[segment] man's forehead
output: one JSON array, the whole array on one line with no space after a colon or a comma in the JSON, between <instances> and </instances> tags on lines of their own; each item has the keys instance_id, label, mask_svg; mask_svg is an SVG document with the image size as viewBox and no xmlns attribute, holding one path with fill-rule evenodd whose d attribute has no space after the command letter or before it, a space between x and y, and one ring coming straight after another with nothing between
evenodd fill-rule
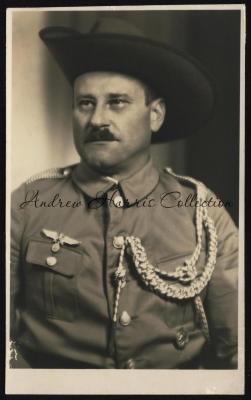
<instances>
[{"instance_id":1,"label":"man's forehead","mask_svg":"<svg viewBox=\"0 0 251 400\"><path fill-rule=\"evenodd\" d=\"M78 92L79 91L84 91L88 90L101 91L99 90L110 92L138 92L139 90L144 91L144 84L139 80L133 77L123 74L115 72L109 71L95 71L91 72L85 73L77 77L74 82L74 90Z\"/></svg>"}]
</instances>

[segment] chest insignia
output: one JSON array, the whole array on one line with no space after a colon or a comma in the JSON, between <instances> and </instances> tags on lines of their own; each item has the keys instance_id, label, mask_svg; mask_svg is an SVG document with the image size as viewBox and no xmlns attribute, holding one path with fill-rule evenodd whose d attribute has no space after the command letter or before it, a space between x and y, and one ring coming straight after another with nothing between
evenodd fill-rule
<instances>
[{"instance_id":1,"label":"chest insignia","mask_svg":"<svg viewBox=\"0 0 251 400\"><path fill-rule=\"evenodd\" d=\"M41 229L43 230L41 231L43 235L52 240L53 243L52 246L51 250L56 253L57 252L59 251L61 246L65 244L69 246L78 246L81 242L75 239L65 235L63 233L59 233L55 231L45 229Z\"/></svg>"}]
</instances>

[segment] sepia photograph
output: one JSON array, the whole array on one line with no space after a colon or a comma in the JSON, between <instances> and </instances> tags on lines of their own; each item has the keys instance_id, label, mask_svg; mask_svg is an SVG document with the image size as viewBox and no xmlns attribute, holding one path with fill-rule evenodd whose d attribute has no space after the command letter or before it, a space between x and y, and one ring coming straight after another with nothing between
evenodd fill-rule
<instances>
[{"instance_id":1,"label":"sepia photograph","mask_svg":"<svg viewBox=\"0 0 251 400\"><path fill-rule=\"evenodd\" d=\"M240 394L244 391L244 173L245 5L169 6L15 8L7 10L7 189L6 274L7 278L6 347L6 391L13 394Z\"/></svg>"}]
</instances>

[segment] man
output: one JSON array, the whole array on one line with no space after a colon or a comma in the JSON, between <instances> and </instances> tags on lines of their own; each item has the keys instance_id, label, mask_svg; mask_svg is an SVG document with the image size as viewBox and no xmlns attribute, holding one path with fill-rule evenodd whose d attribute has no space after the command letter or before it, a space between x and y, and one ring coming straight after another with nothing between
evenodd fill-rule
<instances>
[{"instance_id":1,"label":"man","mask_svg":"<svg viewBox=\"0 0 251 400\"><path fill-rule=\"evenodd\" d=\"M126 22L104 19L95 24L90 33L85 35L67 28L50 27L41 31L40 36L53 54L73 88L73 128L75 145L81 159L78 165L46 171L31 178L13 193L12 207L11 305L12 366L32 368L183 368L237 368L237 231L230 217L212 193L201 183L191 178L176 175L169 169L159 172L150 159L150 142L159 142L188 135L200 127L209 117L212 111L214 98L212 86L205 72L192 60L172 49L148 39Z\"/></svg>"}]
</instances>

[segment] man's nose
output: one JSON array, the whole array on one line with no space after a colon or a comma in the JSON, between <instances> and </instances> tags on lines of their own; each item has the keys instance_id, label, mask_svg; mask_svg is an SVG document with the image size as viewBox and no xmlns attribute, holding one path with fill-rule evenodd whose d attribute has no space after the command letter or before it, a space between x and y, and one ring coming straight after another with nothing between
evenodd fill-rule
<instances>
[{"instance_id":1,"label":"man's nose","mask_svg":"<svg viewBox=\"0 0 251 400\"><path fill-rule=\"evenodd\" d=\"M109 124L107 112L105 109L106 108L102 105L96 105L96 106L92 114L90 119L90 123L95 126L108 126Z\"/></svg>"}]
</instances>

